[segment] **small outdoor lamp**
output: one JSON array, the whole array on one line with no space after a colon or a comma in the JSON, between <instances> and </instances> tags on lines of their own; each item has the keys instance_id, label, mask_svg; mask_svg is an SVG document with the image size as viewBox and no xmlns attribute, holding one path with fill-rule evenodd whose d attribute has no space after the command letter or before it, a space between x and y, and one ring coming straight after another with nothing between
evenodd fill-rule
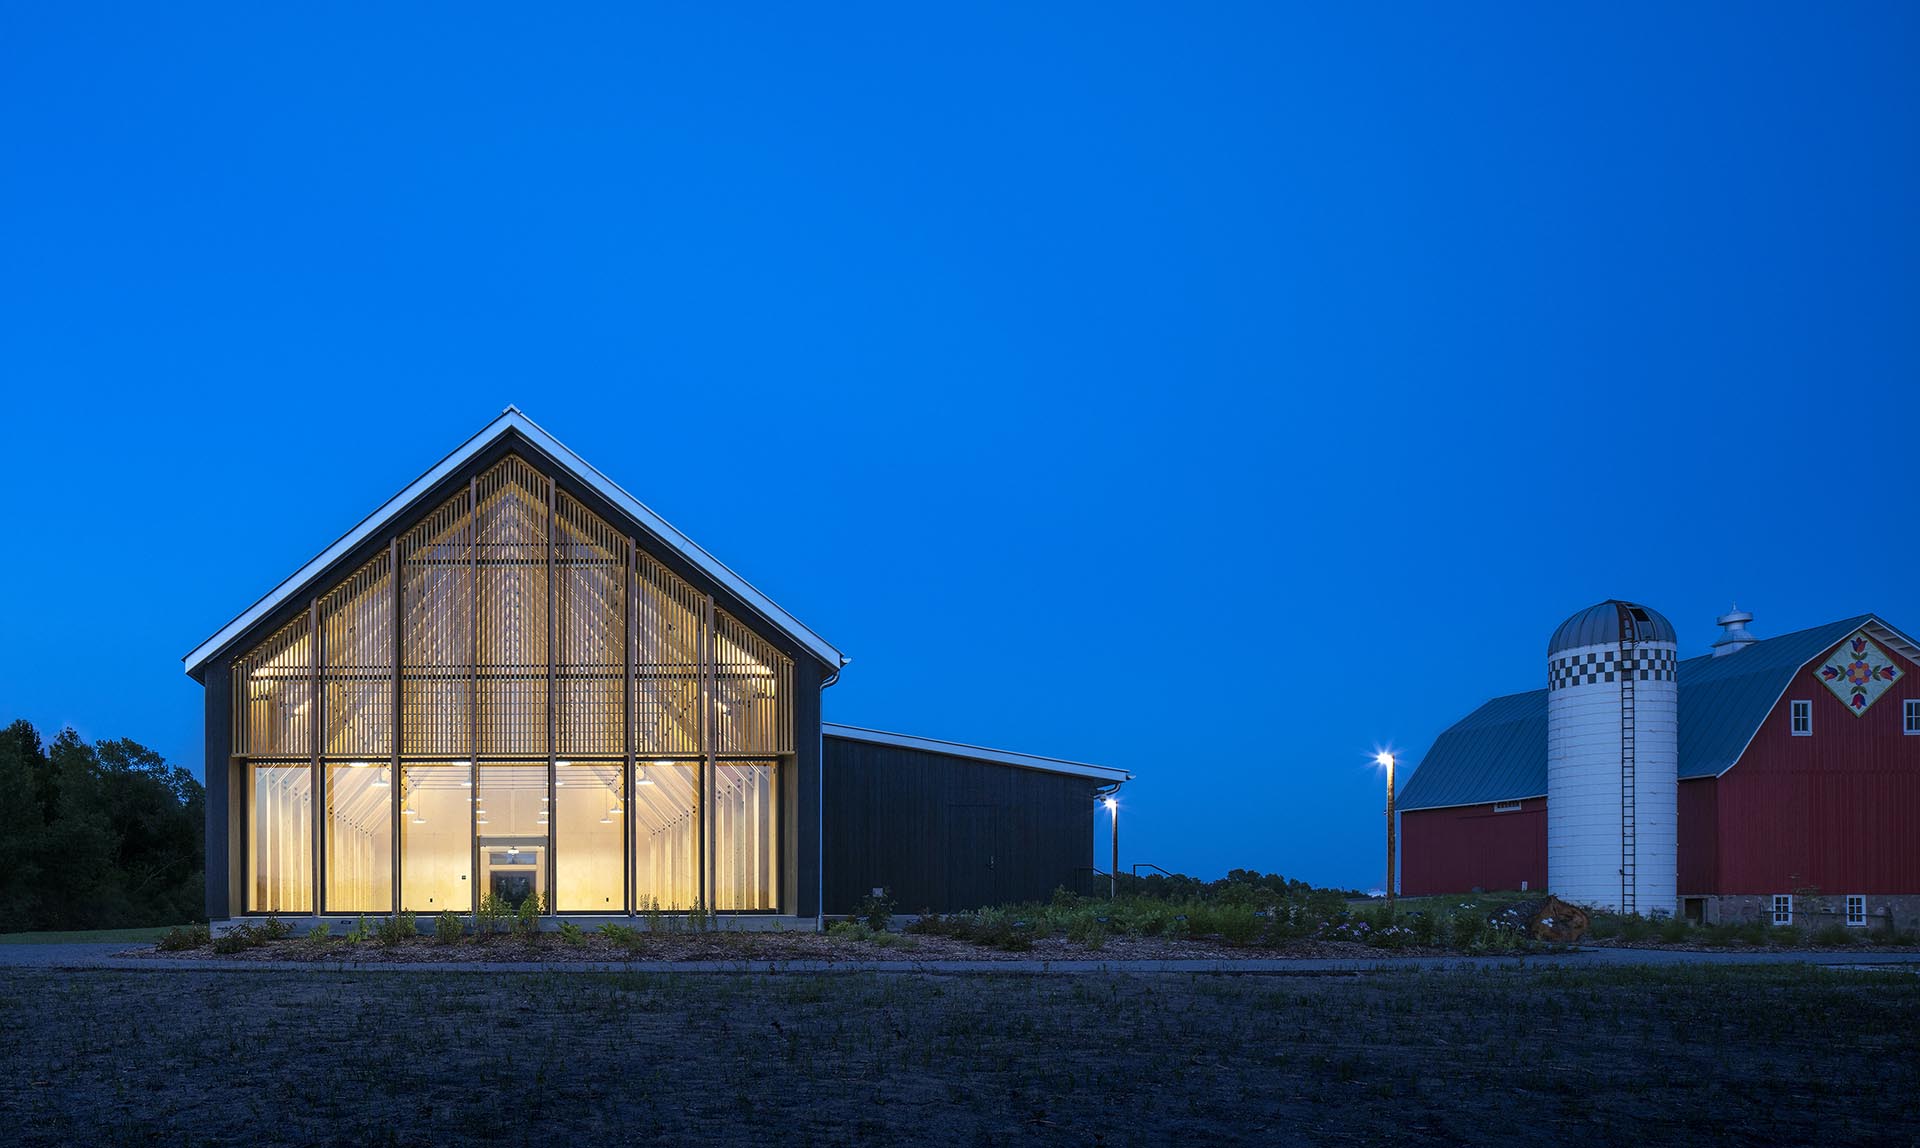
<instances>
[{"instance_id":1,"label":"small outdoor lamp","mask_svg":"<svg viewBox=\"0 0 1920 1148\"><path fill-rule=\"evenodd\" d=\"M1394 902L1395 880L1395 809L1394 770L1395 756L1389 751L1383 751L1376 754L1375 762L1385 768L1386 784L1386 878L1385 892L1387 905L1390 913Z\"/></svg>"},{"instance_id":2,"label":"small outdoor lamp","mask_svg":"<svg viewBox=\"0 0 1920 1148\"><path fill-rule=\"evenodd\" d=\"M1119 844L1117 819L1118 813L1118 803L1115 797L1109 796L1104 799L1104 805L1111 815L1111 832L1112 858L1110 874L1110 900L1117 898L1117 873L1119 861Z\"/></svg>"}]
</instances>

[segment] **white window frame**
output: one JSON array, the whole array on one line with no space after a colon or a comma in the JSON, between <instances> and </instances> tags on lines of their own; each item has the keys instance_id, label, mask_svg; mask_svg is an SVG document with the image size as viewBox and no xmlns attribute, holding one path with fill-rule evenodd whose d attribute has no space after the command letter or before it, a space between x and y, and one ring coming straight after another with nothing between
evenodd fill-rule
<instances>
[{"instance_id":1,"label":"white window frame","mask_svg":"<svg viewBox=\"0 0 1920 1148\"><path fill-rule=\"evenodd\" d=\"M1903 729L1905 734L1911 736L1920 736L1920 699L1905 699L1903 706Z\"/></svg>"},{"instance_id":2,"label":"white window frame","mask_svg":"<svg viewBox=\"0 0 1920 1148\"><path fill-rule=\"evenodd\" d=\"M1790 705L1790 731L1793 736L1812 736L1812 700L1791 700Z\"/></svg>"},{"instance_id":3,"label":"white window frame","mask_svg":"<svg viewBox=\"0 0 1920 1148\"><path fill-rule=\"evenodd\" d=\"M1793 896L1789 894L1774 894L1771 900L1771 923L1776 926L1792 925L1793 921Z\"/></svg>"},{"instance_id":4,"label":"white window frame","mask_svg":"<svg viewBox=\"0 0 1920 1148\"><path fill-rule=\"evenodd\" d=\"M1509 802L1496 802L1493 807L1494 812L1499 813L1521 811L1524 803L1521 801L1513 801Z\"/></svg>"},{"instance_id":5,"label":"white window frame","mask_svg":"<svg viewBox=\"0 0 1920 1148\"><path fill-rule=\"evenodd\" d=\"M1868 923L1867 919L1866 900L1864 895L1846 895L1845 900L1845 924L1849 927L1865 927Z\"/></svg>"}]
</instances>

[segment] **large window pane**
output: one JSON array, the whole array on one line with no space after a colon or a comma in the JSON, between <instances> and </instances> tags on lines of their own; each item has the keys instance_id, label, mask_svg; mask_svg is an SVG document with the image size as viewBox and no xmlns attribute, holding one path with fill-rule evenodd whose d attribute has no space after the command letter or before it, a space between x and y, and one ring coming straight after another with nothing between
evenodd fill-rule
<instances>
[{"instance_id":1,"label":"large window pane","mask_svg":"<svg viewBox=\"0 0 1920 1148\"><path fill-rule=\"evenodd\" d=\"M712 816L714 890L713 907L722 910L773 910L779 897L775 880L775 768L769 763L723 763L716 767Z\"/></svg>"},{"instance_id":2,"label":"large window pane","mask_svg":"<svg viewBox=\"0 0 1920 1148\"><path fill-rule=\"evenodd\" d=\"M313 907L313 844L312 840L311 769L306 765L255 765L249 769L250 808L248 857L251 893L248 909L254 912L310 912Z\"/></svg>"},{"instance_id":3,"label":"large window pane","mask_svg":"<svg viewBox=\"0 0 1920 1148\"><path fill-rule=\"evenodd\" d=\"M402 844L402 901L404 910L419 912L466 912L472 908L473 894L470 880L472 836L471 817L472 776L467 762L447 764L410 764L402 767L401 816Z\"/></svg>"},{"instance_id":4,"label":"large window pane","mask_svg":"<svg viewBox=\"0 0 1920 1148\"><path fill-rule=\"evenodd\" d=\"M622 763L560 763L556 767L555 797L559 808L553 820L555 859L556 905L561 912L623 912L625 907L624 850L626 814L621 801Z\"/></svg>"},{"instance_id":5,"label":"large window pane","mask_svg":"<svg viewBox=\"0 0 1920 1148\"><path fill-rule=\"evenodd\" d=\"M691 909L699 896L699 834L700 830L699 769L695 765L663 762L639 763L634 780L631 815L636 834L636 909Z\"/></svg>"},{"instance_id":6,"label":"large window pane","mask_svg":"<svg viewBox=\"0 0 1920 1148\"><path fill-rule=\"evenodd\" d=\"M392 907L392 791L390 767L371 762L328 763L327 772L326 892L324 905L327 912L390 912Z\"/></svg>"},{"instance_id":7,"label":"large window pane","mask_svg":"<svg viewBox=\"0 0 1920 1148\"><path fill-rule=\"evenodd\" d=\"M516 908L530 896L546 897L549 820L546 764L483 764L479 772L475 816L482 866L480 894L492 893Z\"/></svg>"}]
</instances>

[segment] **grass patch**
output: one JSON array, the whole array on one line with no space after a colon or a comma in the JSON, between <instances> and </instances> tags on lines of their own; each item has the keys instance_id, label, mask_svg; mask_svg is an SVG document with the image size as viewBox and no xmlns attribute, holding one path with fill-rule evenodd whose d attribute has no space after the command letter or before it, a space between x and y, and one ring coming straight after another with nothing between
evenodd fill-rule
<instances>
[{"instance_id":1,"label":"grass patch","mask_svg":"<svg viewBox=\"0 0 1920 1148\"><path fill-rule=\"evenodd\" d=\"M0 944L46 944L126 942L130 943L157 942L175 928L190 928L194 926L155 926L151 927L74 931L0 933Z\"/></svg>"},{"instance_id":2,"label":"grass patch","mask_svg":"<svg viewBox=\"0 0 1920 1148\"><path fill-rule=\"evenodd\" d=\"M0 997L14 1089L6 1103L10 1142L27 1146L467 1142L479 1128L499 1143L734 1143L794 1138L895 1148L930 1143L1146 1146L1170 1143L1522 1143L1759 1145L1906 1141L1920 1070L1910 1042L1920 1027L1920 976L1785 965L1397 972L1351 977L570 974L566 976L436 973L13 971ZM512 1056L470 1056L449 1071L448 1049L511 1049ZM500 1129L500 1096L513 1096L514 1129Z\"/></svg>"}]
</instances>

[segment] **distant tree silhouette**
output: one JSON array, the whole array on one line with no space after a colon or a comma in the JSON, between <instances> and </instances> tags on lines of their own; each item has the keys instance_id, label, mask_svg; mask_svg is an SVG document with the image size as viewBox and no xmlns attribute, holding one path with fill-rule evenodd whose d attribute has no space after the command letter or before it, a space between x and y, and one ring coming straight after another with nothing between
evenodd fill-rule
<instances>
[{"instance_id":1,"label":"distant tree silhouette","mask_svg":"<svg viewBox=\"0 0 1920 1148\"><path fill-rule=\"evenodd\" d=\"M20 719L0 731L0 931L104 928L185 922L203 917L205 789L190 775L147 748L125 738L89 745L70 729L63 730L49 748L31 724Z\"/></svg>"}]
</instances>

